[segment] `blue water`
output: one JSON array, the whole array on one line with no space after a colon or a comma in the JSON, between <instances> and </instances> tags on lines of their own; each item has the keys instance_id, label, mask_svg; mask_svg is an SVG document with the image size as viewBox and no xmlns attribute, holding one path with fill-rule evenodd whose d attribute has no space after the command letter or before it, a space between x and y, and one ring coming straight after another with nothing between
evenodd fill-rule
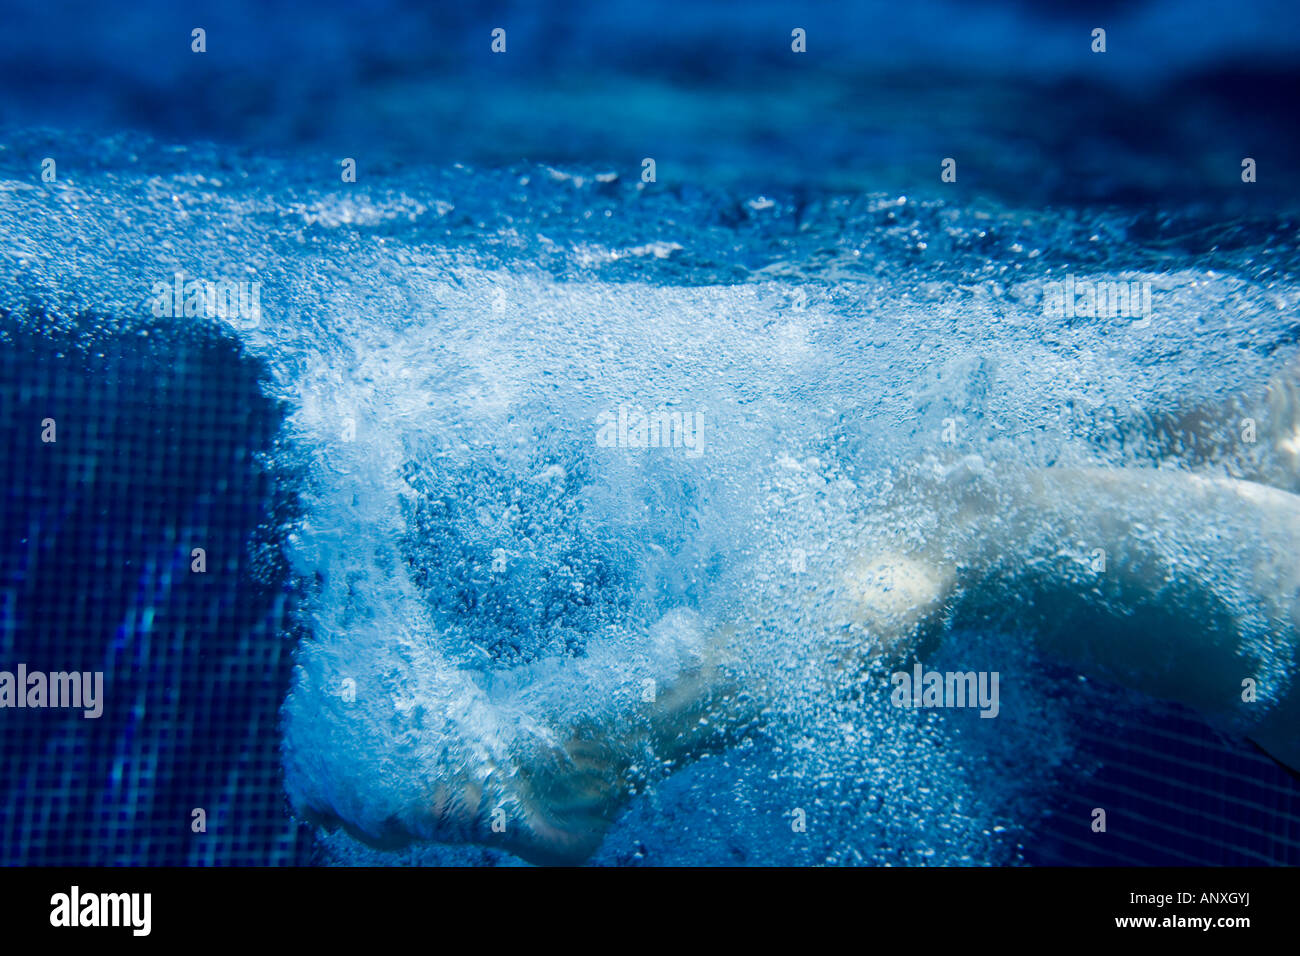
<instances>
[{"instance_id":1,"label":"blue water","mask_svg":"<svg viewBox=\"0 0 1300 956\"><path fill-rule=\"evenodd\" d=\"M632 4L510 5L474 14L398 3L304 13L295 4L139 7L129 15L88 4L8 11L0 163L4 429L3 658L107 671L111 709L98 724L28 713L9 722L0 806L4 863L517 862L500 851L430 846L387 854L294 822L279 777L284 745L320 748L322 774L398 752L397 740L281 739L280 714L300 641L341 674L409 709L453 666L498 676L568 658L653 656L655 623L679 608L723 619L741 602L758 609L769 635L751 662L785 689L768 727L671 775L630 804L592 860L598 865L1300 862L1300 788L1270 760L1181 712L1038 661L1017 634L952 633L929 664L1003 672L1003 717L989 722L959 711L919 720L861 692L817 689L804 635L822 624L788 570L797 553L819 574L828 543L850 534L899 468L933 453L946 420L960 423L961 451L1015 463L1202 464L1174 427L1180 415L1256 391L1297 352L1296 139L1289 121L1298 13L1288 4L1155 3L1027 14L1025 4L852 6L798 18L811 37L806 62L789 54L790 14L782 4L696 5L672 18ZM600 412L635 403L704 414L704 454L631 454L593 441ZM1045 316L1041 287L1068 274L1151 282L1152 322ZM184 276L260 282L260 314L245 321L152 316L153 286ZM1075 821L1110 800L1144 818L1101 847ZM1098 14L1110 25L1111 53L1089 54L1086 37ZM33 421L58 419L59 445L42 449ZM487 33L508 23L509 52L493 60ZM188 51L189 28L208 23L209 54ZM793 807L819 821L809 834L791 834ZM193 546L206 548L211 571L187 574ZM379 801L393 781L375 776L358 798ZM1240 182L1244 155L1258 159L1259 183ZM945 156L958 157L958 182L939 182ZM357 182L340 181L342 158L357 159ZM190 829L193 808L207 809L209 832ZM656 158L657 181L642 182L642 158Z\"/></svg>"}]
</instances>

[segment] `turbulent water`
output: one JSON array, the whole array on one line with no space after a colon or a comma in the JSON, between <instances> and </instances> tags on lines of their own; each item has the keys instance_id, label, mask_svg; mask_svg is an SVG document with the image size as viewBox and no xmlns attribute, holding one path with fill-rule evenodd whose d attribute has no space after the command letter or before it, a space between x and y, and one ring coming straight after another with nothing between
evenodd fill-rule
<instances>
[{"instance_id":1,"label":"turbulent water","mask_svg":"<svg viewBox=\"0 0 1300 956\"><path fill-rule=\"evenodd\" d=\"M810 581L830 574L831 543L850 537L907 463L962 454L1022 463L1183 464L1215 455L1180 441L1177 421L1258 390L1294 352L1297 339L1296 224L1284 215L1224 222L1196 213L1033 213L944 195L764 194L641 183L638 168L392 169L343 185L337 170L127 137L82 142L53 184L38 180L45 134L30 133L0 151L0 282L7 340L36 335L98 351L105 344L191 324L236 342L262 369L257 389L287 409L283 432L262 465L292 483L300 504L281 530L288 566L283 583L272 564L258 572L296 595L293 612L324 671L419 722L424 690L451 667L480 670L486 695L564 694L564 684L516 685L570 657L623 662L605 675L611 694L663 665L662 619L761 620L748 666L781 688L773 719L731 748L672 774L631 804L596 856L596 862L1011 863L1058 768L1072 761L1074 712L1137 705L1039 665L1015 634L950 634L933 665L1003 672L1002 720L985 722L962 710L916 715L890 707L883 691L824 687L809 648L834 622L801 598ZM1049 316L1042 306L1044 284L1067 276L1152 283L1151 320ZM260 314L235 319L152 316L153 286L185 278L260 282ZM699 447L625 449L598 440L600 415L638 407L695 416ZM291 739L290 744L367 762L400 747L400 719L389 739ZM431 847L411 852L424 863L511 859L499 852ZM337 860L384 858L337 834L325 843ZM821 822L806 834L791 833L791 815L802 807ZM378 775L355 798L363 802L401 783ZM600 699L557 699L554 708L600 708Z\"/></svg>"}]
</instances>

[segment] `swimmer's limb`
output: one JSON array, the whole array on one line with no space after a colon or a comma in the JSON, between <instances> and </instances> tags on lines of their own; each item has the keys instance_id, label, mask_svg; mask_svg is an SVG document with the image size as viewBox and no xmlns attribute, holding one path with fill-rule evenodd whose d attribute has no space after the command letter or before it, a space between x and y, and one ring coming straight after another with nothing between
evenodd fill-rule
<instances>
[{"instance_id":1,"label":"swimmer's limb","mask_svg":"<svg viewBox=\"0 0 1300 956\"><path fill-rule=\"evenodd\" d=\"M733 631L705 628L692 614L677 612L666 617L651 636L652 652L640 663L592 652L587 658L533 667L507 675L523 692L495 697L483 689L484 674L441 667L421 690L420 718L385 692L349 701L326 689L333 684L319 673L322 660L306 650L286 711L286 784L299 815L317 826L342 829L369 846L393 850L421 840L500 847L537 864L579 864L592 854L630 796L674 767L728 742L755 714L760 701L750 690L742 689L731 666Z\"/></svg>"},{"instance_id":2,"label":"swimmer's limb","mask_svg":"<svg viewBox=\"0 0 1300 956\"><path fill-rule=\"evenodd\" d=\"M1247 735L1287 767L1300 768L1300 692L1296 680L1300 612L1300 496L1257 483L1163 469L1052 469L991 474L969 461L920 486L904 488L899 522L928 508L936 513L933 529L895 564L921 569L910 578L918 598L893 600L922 620L942 607L948 625L977 626L996 621L1030 636L1041 651L1087 675L1099 677L1195 709L1215 725ZM895 556L906 546L892 540L884 552ZM863 613L880 613L867 601Z\"/></svg>"},{"instance_id":3,"label":"swimmer's limb","mask_svg":"<svg viewBox=\"0 0 1300 956\"><path fill-rule=\"evenodd\" d=\"M1088 674L1192 707L1220 726L1247 734L1283 764L1300 769L1300 694L1296 689L1297 635L1300 630L1300 496L1259 484L1171 470L1054 469L993 474L969 461L933 478L900 483L896 502L845 555L824 599L840 603L851 632L824 657L840 669L874 656L903 660L951 626L1002 623L1029 635L1043 652ZM735 635L682 619L664 630L683 639L675 654L654 653L653 695L643 695L640 676L611 690L609 675L637 672L622 660L587 659L522 677L537 692L506 700L490 698L468 672L440 669L414 721L380 693L358 712L323 691L310 654L287 708L286 780L300 813L384 847L424 840L494 845L537 863L580 863L594 851L627 799L650 779L730 739L762 715L769 689L738 677ZM527 702L577 701L569 710Z\"/></svg>"}]
</instances>

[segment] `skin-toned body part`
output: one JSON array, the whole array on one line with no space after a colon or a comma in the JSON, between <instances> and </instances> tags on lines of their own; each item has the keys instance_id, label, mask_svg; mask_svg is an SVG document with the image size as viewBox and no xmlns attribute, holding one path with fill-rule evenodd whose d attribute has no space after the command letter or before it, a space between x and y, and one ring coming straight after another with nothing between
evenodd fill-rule
<instances>
[{"instance_id":1,"label":"skin-toned body part","mask_svg":"<svg viewBox=\"0 0 1300 956\"><path fill-rule=\"evenodd\" d=\"M1090 675L1193 708L1215 724L1248 736L1280 762L1300 769L1300 693L1295 680L1300 625L1300 495L1259 482L1169 468L1002 468L970 458L902 475L886 504L854 540L840 542L836 569L812 598L846 623L842 633L809 653L827 662L828 681L881 660L903 665L954 627L1010 625L1046 657ZM329 692L328 665L308 647L300 656L299 678L286 708L286 778L295 805L308 819L384 848L424 840L495 845L536 863L579 863L595 850L623 804L656 774L722 745L761 719L774 691L742 666L752 625L742 620L711 626L684 610L668 616L651 634L653 664L641 666L593 653L558 666L518 668L505 688L484 689L484 675L448 666L426 669L415 710L390 698L348 702ZM1278 414L1272 440L1285 460L1293 417ZM548 702L578 699L599 704L571 711ZM657 691L649 701L636 692L647 674ZM370 622L376 646L384 640L381 622ZM391 787L355 778L363 769Z\"/></svg>"}]
</instances>

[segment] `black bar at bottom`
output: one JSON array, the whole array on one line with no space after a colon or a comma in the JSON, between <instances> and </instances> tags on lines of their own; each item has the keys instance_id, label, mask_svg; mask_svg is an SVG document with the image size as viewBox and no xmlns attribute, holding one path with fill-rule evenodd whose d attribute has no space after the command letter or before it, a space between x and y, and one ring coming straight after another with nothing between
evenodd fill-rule
<instances>
[{"instance_id":1,"label":"black bar at bottom","mask_svg":"<svg viewBox=\"0 0 1300 956\"><path fill-rule=\"evenodd\" d=\"M795 932L850 931L866 942L888 927L902 928L918 942L969 941L995 932L1001 940L1108 937L1179 941L1195 935L1229 944L1296 927L1297 869L881 869L859 870L702 869L698 870L376 869L11 869L0 869L0 921L8 941L34 934L130 944L147 939L208 944L285 937L299 943L347 944L422 939L435 949L478 937L484 946L549 944L604 937L612 946L623 942L699 938L689 927L699 926L732 942L784 925Z\"/></svg>"}]
</instances>

